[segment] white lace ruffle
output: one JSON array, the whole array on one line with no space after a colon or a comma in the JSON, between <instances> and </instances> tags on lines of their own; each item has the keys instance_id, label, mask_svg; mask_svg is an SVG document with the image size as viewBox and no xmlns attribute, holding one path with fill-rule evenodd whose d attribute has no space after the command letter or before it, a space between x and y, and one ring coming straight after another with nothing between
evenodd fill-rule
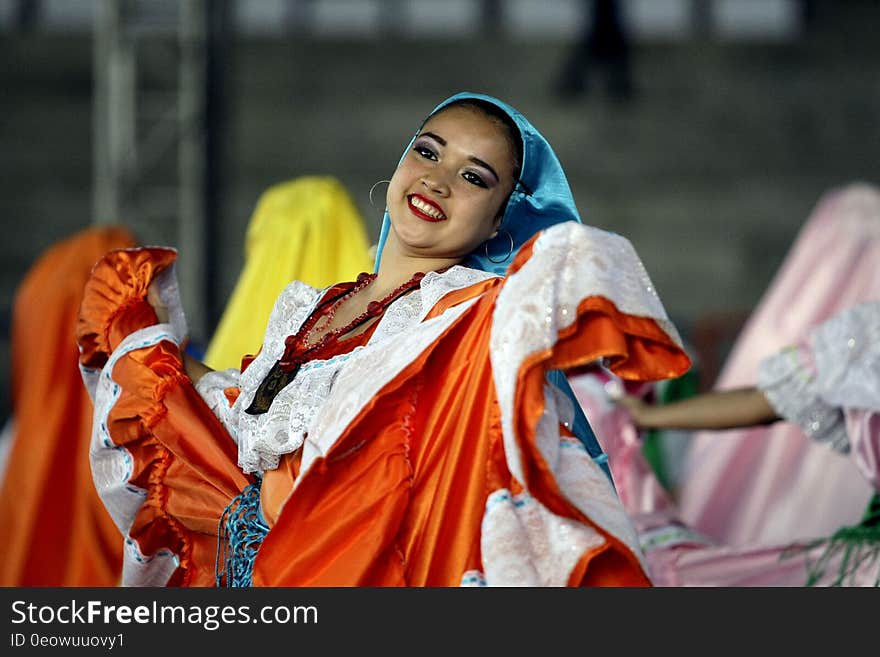
<instances>
[{"instance_id":1,"label":"white lace ruffle","mask_svg":"<svg viewBox=\"0 0 880 657\"><path fill-rule=\"evenodd\" d=\"M809 355L806 346L790 346L765 359L759 364L757 385L779 416L800 426L807 435L818 442L825 443L838 452L845 453L850 451L843 414L840 409L824 400L820 396L815 374L808 364Z\"/></svg>"},{"instance_id":2,"label":"white lace ruffle","mask_svg":"<svg viewBox=\"0 0 880 657\"><path fill-rule=\"evenodd\" d=\"M462 289L483 281L493 278L499 278L494 274L458 265L453 267L442 273L434 272L428 272L421 283L421 296L422 308L419 320L423 319L445 295L456 290Z\"/></svg>"},{"instance_id":3,"label":"white lace ruffle","mask_svg":"<svg viewBox=\"0 0 880 657\"><path fill-rule=\"evenodd\" d=\"M677 332L671 323L642 264L629 241L619 235L567 221L547 229L535 243L532 256L519 271L509 276L500 294L494 315L491 343L491 357L502 415L509 464L513 475L522 481L522 469L518 461L519 454L513 439L513 399L520 365L531 355L552 348L560 331L573 324L580 301L593 296L601 296L611 301L621 312L653 319L676 344L682 344Z\"/></svg>"},{"instance_id":4,"label":"white lace ruffle","mask_svg":"<svg viewBox=\"0 0 880 657\"><path fill-rule=\"evenodd\" d=\"M514 433L514 401L519 370L528 357L553 347L560 331L573 323L579 303L590 296L601 296L611 301L621 312L653 319L676 344L681 344L678 334L668 318L647 273L629 241L624 237L595 228L570 222L556 225L544 231L535 243L532 256L519 271L509 276L499 296L493 319L490 354L501 413L504 447L509 470L518 481L524 482L522 458ZM564 462L560 458L559 437L560 409L556 396L545 395L545 411L536 428L537 445L544 459L560 483L562 491L573 504L603 528L624 541L634 554L640 555L637 536L605 475L585 452L582 467L572 470L569 479L559 469Z\"/></svg>"},{"instance_id":5,"label":"white lace ruffle","mask_svg":"<svg viewBox=\"0 0 880 657\"><path fill-rule=\"evenodd\" d=\"M240 387L241 372L234 368L224 370L212 371L203 375L196 386L196 390L236 443L238 443L237 424L233 419L234 415L232 407L225 394L225 389L233 387Z\"/></svg>"},{"instance_id":6,"label":"white lace ruffle","mask_svg":"<svg viewBox=\"0 0 880 657\"><path fill-rule=\"evenodd\" d=\"M585 553L604 544L606 539L591 526L554 514L525 491L515 497L505 488L492 493L487 500L481 531L481 549L485 586L566 586L574 569ZM581 443L574 438L557 439L555 475L558 483L571 501L601 527L622 541L640 558L636 532L629 522L607 478L599 471ZM476 581L463 578L462 585L481 585Z\"/></svg>"},{"instance_id":7,"label":"white lace ruffle","mask_svg":"<svg viewBox=\"0 0 880 657\"><path fill-rule=\"evenodd\" d=\"M428 272L420 283L420 288L393 303L382 316L370 340L370 345L381 343L395 336L421 322L439 301L443 297L450 292L467 287L483 280L495 277L495 275L461 266L455 266L442 273Z\"/></svg>"},{"instance_id":8,"label":"white lace ruffle","mask_svg":"<svg viewBox=\"0 0 880 657\"><path fill-rule=\"evenodd\" d=\"M293 381L278 393L267 412L260 415L247 415L244 411L251 403L258 387L283 352L285 338L297 330L321 297L320 292L302 284L292 284L282 293L270 318L262 350L241 377L242 393L233 408L232 423L239 442L239 466L246 472L264 471L277 468L281 456L299 449L309 435L313 437L312 448L304 451L303 472L310 461L309 456L330 448L346 425L370 399L433 341L468 305L464 303L440 322L425 322L417 332L408 330L421 323L439 299L449 292L469 286L493 275L457 265L441 274L431 272L423 278L419 289L391 304L382 317L367 345L328 360L310 362L301 367ZM343 394L333 394L338 379Z\"/></svg>"},{"instance_id":9,"label":"white lace ruffle","mask_svg":"<svg viewBox=\"0 0 880 657\"><path fill-rule=\"evenodd\" d=\"M818 393L828 403L839 407L880 411L880 301L874 301L855 306L836 315L818 327L814 332L813 343Z\"/></svg>"},{"instance_id":10,"label":"white lace ruffle","mask_svg":"<svg viewBox=\"0 0 880 657\"><path fill-rule=\"evenodd\" d=\"M554 474L561 491L572 504L594 523L626 545L647 572L639 546L638 533L625 511L609 478L588 453L583 444L576 438L563 437L559 441L560 458Z\"/></svg>"},{"instance_id":11,"label":"white lace ruffle","mask_svg":"<svg viewBox=\"0 0 880 657\"><path fill-rule=\"evenodd\" d=\"M158 274L155 279L160 299L165 306L169 314L169 322L177 344L181 344L188 333L188 328L179 291L179 287L176 272L176 263L172 263L169 267Z\"/></svg>"},{"instance_id":12,"label":"white lace ruffle","mask_svg":"<svg viewBox=\"0 0 880 657\"><path fill-rule=\"evenodd\" d=\"M128 353L155 345L166 340L177 343L179 338L170 324L160 324L136 331L125 338L114 351L100 372L91 376L95 384L93 397L94 409L90 447L90 462L94 482L98 493L113 520L125 538L122 581L122 586L164 585L177 567L177 556L163 550L151 556L144 555L136 541L130 537L130 529L138 512L146 500L147 491L129 483L133 470L133 460L129 450L113 442L107 427L109 414L119 397L122 390L112 377L115 364Z\"/></svg>"},{"instance_id":13,"label":"white lace ruffle","mask_svg":"<svg viewBox=\"0 0 880 657\"><path fill-rule=\"evenodd\" d=\"M252 402L258 388L271 369L284 353L286 337L296 332L320 299L321 292L302 282L296 281L287 286L278 297L271 313L260 352L240 377L241 392L229 416L230 433L236 437L239 447L238 464L245 473L277 468L277 456L273 462L264 462L259 455L263 451L268 453L286 449L291 452L300 446L301 438L297 444L295 435L289 437L287 429L290 418L290 398L285 402L285 389L280 392L266 413L258 415L250 415L245 412ZM308 412L308 408L301 406L302 412ZM304 378L298 375L295 380Z\"/></svg>"},{"instance_id":14,"label":"white lace ruffle","mask_svg":"<svg viewBox=\"0 0 880 657\"><path fill-rule=\"evenodd\" d=\"M481 549L484 577L487 586L565 586L573 570L585 552L606 542L600 534L587 525L555 515L526 492L514 496L505 488L492 493L487 500L481 530Z\"/></svg>"}]
</instances>

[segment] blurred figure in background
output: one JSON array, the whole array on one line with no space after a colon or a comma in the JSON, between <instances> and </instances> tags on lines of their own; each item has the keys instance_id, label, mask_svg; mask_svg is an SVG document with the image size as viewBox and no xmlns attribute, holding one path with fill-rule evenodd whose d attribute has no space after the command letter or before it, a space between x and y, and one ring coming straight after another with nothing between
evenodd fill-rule
<instances>
[{"instance_id":1,"label":"blurred figure in background","mask_svg":"<svg viewBox=\"0 0 880 657\"><path fill-rule=\"evenodd\" d=\"M639 528L652 576L657 584L746 586L877 583L877 561L858 571L859 559L877 556L879 510L875 501L869 504L876 486L880 400L841 392L859 385L870 391L870 381L879 378L876 350L880 293L880 191L872 185L854 184L826 193L803 228L783 266L737 342L714 393L664 407L650 408L633 395L615 407L611 399L630 392L605 371L575 387L609 459L622 500ZM641 451L639 428L714 429L696 434L681 483L681 498L674 501L656 479ZM834 392L824 400L816 391L817 381ZM835 373L828 375L818 364L833 363ZM826 336L848 334L835 342Z\"/></svg>"},{"instance_id":2,"label":"blurred figure in background","mask_svg":"<svg viewBox=\"0 0 880 657\"><path fill-rule=\"evenodd\" d=\"M592 0L585 3L590 20L585 21L581 37L573 47L563 66L557 82L556 92L561 99L571 99L588 94L592 83L591 79L602 76L607 95L614 100L628 100L633 94L629 39L619 2L615 0Z\"/></svg>"},{"instance_id":3,"label":"blurred figure in background","mask_svg":"<svg viewBox=\"0 0 880 657\"><path fill-rule=\"evenodd\" d=\"M118 530L96 492L89 464L92 404L81 378L75 334L78 310L92 266L108 251L137 245L131 233L120 227L90 227L49 248L37 261L19 285L14 304L11 336L13 421L8 456L0 496L0 586L112 586L120 583L123 549Z\"/></svg>"},{"instance_id":4,"label":"blurred figure in background","mask_svg":"<svg viewBox=\"0 0 880 657\"><path fill-rule=\"evenodd\" d=\"M873 491L851 461L805 439L802 430L792 423L779 423L771 426L733 431L720 440L713 434L697 434L686 455L679 502L684 521L726 544L780 543L793 538L827 536L843 524L857 523ZM880 299L880 190L874 185L856 183L825 193L801 231L784 262L732 349L715 389L722 390L757 384L759 363L768 356L803 339L812 329L841 311L868 300Z\"/></svg>"},{"instance_id":5,"label":"blurred figure in background","mask_svg":"<svg viewBox=\"0 0 880 657\"><path fill-rule=\"evenodd\" d=\"M320 289L342 280L353 280L359 273L372 270L372 259L369 254L370 247L363 219L342 184L331 176L306 176L272 186L261 194L246 232L244 266L207 350L204 362L213 369L239 368L243 354L254 354L259 350L274 302L289 282L299 280Z\"/></svg>"},{"instance_id":6,"label":"blurred figure in background","mask_svg":"<svg viewBox=\"0 0 880 657\"><path fill-rule=\"evenodd\" d=\"M808 438L827 445L833 452L827 453L847 456L874 491L880 490L880 300L861 304L838 313L796 343L762 360L759 367L757 385L710 392L666 405L648 404L638 397L626 396L621 399L638 428L713 430L720 445L726 440L723 429L757 428L784 420L800 428L805 442ZM651 555L655 573L663 572L661 581L700 585L702 576L727 577L736 572L736 558L740 558L739 577L753 577L756 584L787 584L880 585L880 494L875 492L859 524L837 529L831 536L814 539L804 534L795 545L781 545L776 563L769 545L756 550L732 548L720 560L716 550L674 549ZM793 582L788 577L802 578L796 567L805 565L807 577Z\"/></svg>"}]
</instances>

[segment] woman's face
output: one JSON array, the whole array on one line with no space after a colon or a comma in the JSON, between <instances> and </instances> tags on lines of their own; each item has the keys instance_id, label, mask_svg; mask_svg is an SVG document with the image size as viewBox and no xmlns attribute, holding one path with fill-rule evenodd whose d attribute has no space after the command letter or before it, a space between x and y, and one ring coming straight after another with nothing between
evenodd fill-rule
<instances>
[{"instance_id":1,"label":"woman's face","mask_svg":"<svg viewBox=\"0 0 880 657\"><path fill-rule=\"evenodd\" d=\"M404 252L418 256L462 259L482 243L496 234L501 221L501 209L512 190L518 172L514 171L516 155L505 127L474 108L452 106L429 119L392 177L388 190L386 200L392 227Z\"/></svg>"}]
</instances>

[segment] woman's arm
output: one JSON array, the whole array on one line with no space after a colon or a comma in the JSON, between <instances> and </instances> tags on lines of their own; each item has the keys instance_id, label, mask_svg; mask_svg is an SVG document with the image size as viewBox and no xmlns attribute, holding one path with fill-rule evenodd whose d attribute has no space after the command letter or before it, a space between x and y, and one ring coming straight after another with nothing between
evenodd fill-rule
<instances>
[{"instance_id":1,"label":"woman's arm","mask_svg":"<svg viewBox=\"0 0 880 657\"><path fill-rule=\"evenodd\" d=\"M718 430L766 424L781 419L761 391L753 387L721 391L714 391L669 404L660 405L650 404L637 397L625 396L616 401L628 410L637 426L644 429L659 429Z\"/></svg>"},{"instance_id":2,"label":"woman's arm","mask_svg":"<svg viewBox=\"0 0 880 657\"><path fill-rule=\"evenodd\" d=\"M205 374L214 370L188 354L182 350L182 355L184 368L187 375L191 380L193 385L197 385L200 380ZM147 300L153 308L160 323L168 323L170 315L167 308L161 299L157 285L154 280L148 288Z\"/></svg>"},{"instance_id":3,"label":"woman's arm","mask_svg":"<svg viewBox=\"0 0 880 657\"><path fill-rule=\"evenodd\" d=\"M196 386L204 375L214 370L185 352L182 352L184 369L187 375L195 386Z\"/></svg>"}]
</instances>

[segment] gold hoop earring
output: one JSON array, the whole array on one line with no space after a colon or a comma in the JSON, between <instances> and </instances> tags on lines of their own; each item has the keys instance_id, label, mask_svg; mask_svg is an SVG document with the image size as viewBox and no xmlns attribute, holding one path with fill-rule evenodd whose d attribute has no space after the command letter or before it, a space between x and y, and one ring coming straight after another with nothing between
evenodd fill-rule
<instances>
[{"instance_id":1,"label":"gold hoop earring","mask_svg":"<svg viewBox=\"0 0 880 657\"><path fill-rule=\"evenodd\" d=\"M508 260L513 253L514 247L514 240L511 233L505 229L504 233L506 234L509 241L509 247L508 251L502 259L498 260L494 259L489 255L488 247L490 239L484 242L484 247L486 259L495 264L499 264Z\"/></svg>"},{"instance_id":2,"label":"gold hoop earring","mask_svg":"<svg viewBox=\"0 0 880 657\"><path fill-rule=\"evenodd\" d=\"M369 190L369 199L371 207L375 207L373 199L373 193L376 187L381 184L386 183L390 184L391 180L380 180L375 183Z\"/></svg>"}]
</instances>

